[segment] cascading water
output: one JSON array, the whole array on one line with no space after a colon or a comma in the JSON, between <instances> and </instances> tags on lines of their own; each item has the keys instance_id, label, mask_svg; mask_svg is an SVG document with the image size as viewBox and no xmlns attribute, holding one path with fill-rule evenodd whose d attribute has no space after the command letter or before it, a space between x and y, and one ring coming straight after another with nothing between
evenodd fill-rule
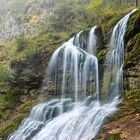
<instances>
[{"instance_id":1,"label":"cascading water","mask_svg":"<svg viewBox=\"0 0 140 140\"><path fill-rule=\"evenodd\" d=\"M90 90L95 90L97 97L99 93L99 88L98 69L98 65L97 58L94 56L89 54L80 48L75 46L74 43L74 38L71 38L68 42L64 43L61 47L56 50L51 59L47 75L49 75L48 76L45 83L48 83L45 85L49 88L48 82L49 83L58 83L56 84L55 85L55 94L57 94L59 90L61 95L62 92L62 98L66 98L68 96L66 95L71 96L72 93L74 93L73 98L75 101L79 101L80 100L85 98L83 97L87 97L87 83L92 87L88 88ZM62 84L62 89L59 89L58 84ZM72 92L69 95L68 91ZM90 82L89 80L90 77Z\"/></svg>"},{"instance_id":2,"label":"cascading water","mask_svg":"<svg viewBox=\"0 0 140 140\"><path fill-rule=\"evenodd\" d=\"M111 48L110 48L108 60L109 64L109 68L114 72L112 73L113 81L116 85L113 91L116 93L112 100L107 103L103 105L100 104L99 95L99 88L98 63L97 59L94 55L90 54L88 47L93 50L91 46L95 47L95 43L91 41L94 36L95 27L90 30L89 36L88 43L86 51L83 50L81 46L79 41L82 31L59 48L55 51L51 59L48 69L47 75L44 81L42 91L62 97L59 99L54 99L46 103L42 103L35 106L32 110L29 117L23 121L18 130L7 139L12 140L90 140L96 136L105 118L110 114L116 111L116 107L119 102L118 95L119 95L118 91L121 83L121 78L117 78L122 76L123 57L124 41L123 39L129 17L134 11L133 11L125 16L115 27L112 34L111 41ZM97 40L94 38L95 41Z\"/></svg>"},{"instance_id":3,"label":"cascading water","mask_svg":"<svg viewBox=\"0 0 140 140\"><path fill-rule=\"evenodd\" d=\"M97 37L95 33L95 31L97 28L97 26L95 26L90 30L88 44L88 48L87 49L88 53L93 54L97 53L96 52L96 45Z\"/></svg>"},{"instance_id":4,"label":"cascading water","mask_svg":"<svg viewBox=\"0 0 140 140\"><path fill-rule=\"evenodd\" d=\"M109 96L108 94L109 98L113 98L117 95L119 94L123 87L123 73L124 55L124 36L126 31L127 25L130 15L134 13L136 10L135 8L133 11L129 13L123 18L122 18L114 28L112 33L110 43L109 45L110 47L107 58L107 65L106 72L108 79L108 89L107 93L111 94Z\"/></svg>"}]
</instances>

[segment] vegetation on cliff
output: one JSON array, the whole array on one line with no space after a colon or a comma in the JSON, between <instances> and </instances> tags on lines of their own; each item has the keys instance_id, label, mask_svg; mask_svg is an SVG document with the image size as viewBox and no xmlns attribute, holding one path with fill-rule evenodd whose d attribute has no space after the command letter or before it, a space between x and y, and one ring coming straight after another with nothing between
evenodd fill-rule
<instances>
[{"instance_id":1,"label":"vegetation on cliff","mask_svg":"<svg viewBox=\"0 0 140 140\"><path fill-rule=\"evenodd\" d=\"M18 24L19 31L16 35L14 34L8 38L0 34L1 38L3 38L0 42L0 137L5 138L18 127L18 125L27 114L33 105L37 103L43 79L49 59L54 50L70 37L79 31L91 27L96 24L99 24L101 28L105 44L104 46L97 55L97 56L102 64L105 59L107 45L109 40L110 33L115 24L127 13L134 8L134 4L126 2L118 5L118 1L106 0L93 0L89 1L81 0L72 1L64 0L57 1L57 0L47 1L39 0L36 2L32 0L25 2L24 0L20 1L11 0L13 2L7 1L7 5L1 0L0 1L6 7L0 8L0 32L7 33L7 30L12 27L12 30ZM126 57L125 55L126 78L124 101L121 106L122 110L121 115L117 119L125 116L125 112L139 113L139 98L140 100L139 94L138 85L133 89L131 83L132 79L137 76L136 73L140 69L139 62L140 58L139 57L140 52L139 48L140 42L140 29L138 25L140 25L140 13L139 11L131 17L126 35ZM3 27L5 23L4 16L9 10L11 19L8 23L6 28ZM118 137L118 133L108 137L112 140ZM132 66L135 67L135 74L131 76L133 70ZM27 30L31 27L32 31L24 32L23 29ZM138 82L137 77L134 81Z\"/></svg>"}]
</instances>

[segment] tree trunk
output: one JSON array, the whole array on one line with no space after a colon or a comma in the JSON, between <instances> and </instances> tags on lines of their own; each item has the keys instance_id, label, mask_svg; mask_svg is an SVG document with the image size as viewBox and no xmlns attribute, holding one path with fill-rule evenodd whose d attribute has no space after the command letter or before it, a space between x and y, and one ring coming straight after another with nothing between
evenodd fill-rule
<instances>
[{"instance_id":1,"label":"tree trunk","mask_svg":"<svg viewBox=\"0 0 140 140\"><path fill-rule=\"evenodd\" d=\"M121 6L121 0L119 1L120 3Z\"/></svg>"},{"instance_id":2,"label":"tree trunk","mask_svg":"<svg viewBox=\"0 0 140 140\"><path fill-rule=\"evenodd\" d=\"M138 4L138 0L135 0L135 5L137 8Z\"/></svg>"}]
</instances>

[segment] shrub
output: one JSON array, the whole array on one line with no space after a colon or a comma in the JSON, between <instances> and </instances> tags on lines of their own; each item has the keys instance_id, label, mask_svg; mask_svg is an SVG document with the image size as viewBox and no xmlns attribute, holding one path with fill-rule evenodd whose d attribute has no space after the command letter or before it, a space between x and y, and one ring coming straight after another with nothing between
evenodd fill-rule
<instances>
[{"instance_id":1,"label":"shrub","mask_svg":"<svg viewBox=\"0 0 140 140\"><path fill-rule=\"evenodd\" d=\"M17 38L16 44L17 42L17 52L24 50L25 48L28 44L28 42L23 34L21 35Z\"/></svg>"},{"instance_id":2,"label":"shrub","mask_svg":"<svg viewBox=\"0 0 140 140\"><path fill-rule=\"evenodd\" d=\"M126 13L126 11L128 12L129 10L133 8L133 6L129 3L119 3L118 5L118 1L108 0L91 0L87 7L87 9L89 13L91 16L94 15L94 20L95 18L96 22L101 23L102 20L106 19L111 17L111 18L115 15L121 15L121 13Z\"/></svg>"},{"instance_id":3,"label":"shrub","mask_svg":"<svg viewBox=\"0 0 140 140\"><path fill-rule=\"evenodd\" d=\"M3 64L4 63L0 63L0 83L5 83L7 81L11 74L11 72L8 66Z\"/></svg>"}]
</instances>

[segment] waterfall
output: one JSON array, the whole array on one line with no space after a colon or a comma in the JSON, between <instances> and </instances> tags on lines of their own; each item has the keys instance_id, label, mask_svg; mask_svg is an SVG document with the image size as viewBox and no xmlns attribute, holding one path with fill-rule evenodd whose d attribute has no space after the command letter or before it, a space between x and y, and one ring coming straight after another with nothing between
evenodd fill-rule
<instances>
[{"instance_id":1,"label":"waterfall","mask_svg":"<svg viewBox=\"0 0 140 140\"><path fill-rule=\"evenodd\" d=\"M122 86L123 61L124 49L124 36L126 29L127 24L129 17L135 10L125 16L114 28L112 34L110 44L109 54L107 58L108 68L111 73L111 81L109 86L108 84L109 92L113 95L111 99L105 104L101 104L99 97L99 82L98 65L98 61L95 55L96 53L96 37L95 32L96 26L91 29L89 33L88 41L86 50L83 50L82 44L80 38L83 31L80 32L75 36L70 39L54 52L49 64L47 73L44 82L42 89L43 92L60 97L60 99L54 99L50 101L43 103L34 106L28 118L24 119L20 126L16 132L9 136L8 140L90 140L93 138L95 138L103 122L108 115L116 111L117 109L116 107L120 101L118 98L121 86ZM110 90L112 87L112 92Z\"/></svg>"},{"instance_id":2,"label":"waterfall","mask_svg":"<svg viewBox=\"0 0 140 140\"><path fill-rule=\"evenodd\" d=\"M97 28L97 26L95 26L92 28L91 29L89 33L88 47L87 51L89 52L87 53L94 54L95 54L96 50L96 45L97 37L95 33L95 31Z\"/></svg>"},{"instance_id":3,"label":"waterfall","mask_svg":"<svg viewBox=\"0 0 140 140\"><path fill-rule=\"evenodd\" d=\"M98 96L99 92L99 88L98 69L98 65L97 58L94 56L81 49L81 48L74 45L74 37L69 40L69 41L65 43L59 48L55 51L50 61L50 62L47 75L46 84L48 90L49 86L48 83L54 83L55 85L54 91L56 96L59 90L62 97L62 98L66 98L68 96L66 95L71 96L71 92L69 95L68 90L72 92L73 94L73 99L76 101L78 101L87 97L87 89L88 88L88 90L95 90L96 96ZM60 84L62 85L62 89L59 89L58 84ZM88 87L88 83L91 87L89 89Z\"/></svg>"},{"instance_id":4,"label":"waterfall","mask_svg":"<svg viewBox=\"0 0 140 140\"><path fill-rule=\"evenodd\" d=\"M126 30L127 25L130 15L134 13L137 10L135 9L129 13L123 18L122 18L114 28L112 32L112 33L109 45L110 46L107 58L107 63L106 61L107 66L106 71L108 79L108 89L107 93L110 93L109 98L113 98L121 92L123 87L123 73L124 55L124 37Z\"/></svg>"}]
</instances>

